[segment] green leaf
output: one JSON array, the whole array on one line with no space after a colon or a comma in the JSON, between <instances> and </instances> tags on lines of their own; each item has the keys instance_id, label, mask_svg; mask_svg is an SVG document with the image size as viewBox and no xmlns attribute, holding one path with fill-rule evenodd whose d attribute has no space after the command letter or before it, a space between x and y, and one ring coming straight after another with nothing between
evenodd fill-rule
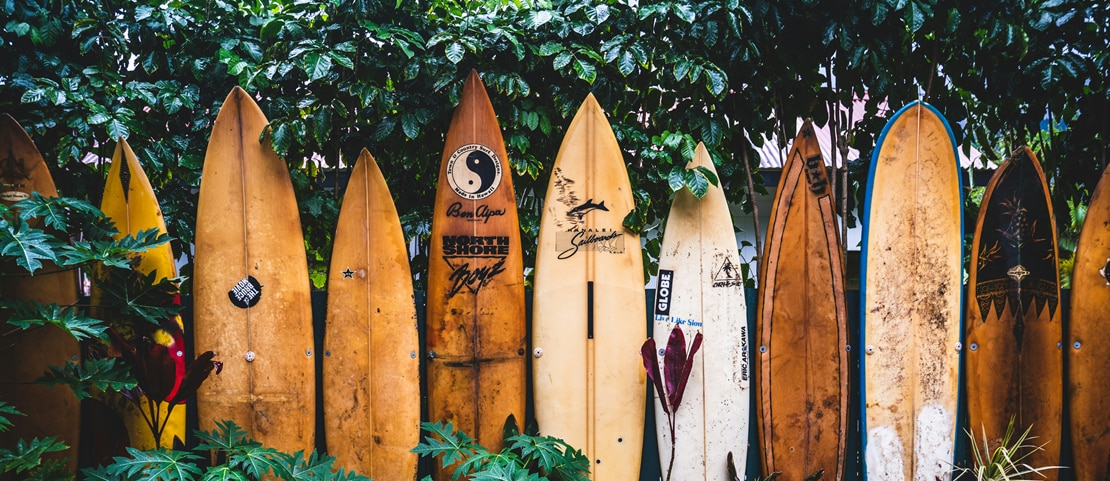
<instances>
[{"instance_id":1,"label":"green leaf","mask_svg":"<svg viewBox=\"0 0 1110 481\"><path fill-rule=\"evenodd\" d=\"M308 76L310 82L326 77L330 72L332 65L332 61L331 57L314 52L311 52L306 55L303 69Z\"/></svg>"},{"instance_id":2,"label":"green leaf","mask_svg":"<svg viewBox=\"0 0 1110 481\"><path fill-rule=\"evenodd\" d=\"M126 138L130 136L130 132L129 129L124 122L117 118L114 118L108 122L106 130L110 138L115 139Z\"/></svg>"},{"instance_id":3,"label":"green leaf","mask_svg":"<svg viewBox=\"0 0 1110 481\"><path fill-rule=\"evenodd\" d=\"M283 466L289 464L289 457L273 448L268 448L256 443L252 443L230 450L228 461L230 466L244 472L255 479L261 479L271 472L275 474L289 470Z\"/></svg>"},{"instance_id":4,"label":"green leaf","mask_svg":"<svg viewBox=\"0 0 1110 481\"><path fill-rule=\"evenodd\" d=\"M569 64L574 59L574 55L568 51L561 51L555 58L552 65L554 70L558 70L563 68Z\"/></svg>"},{"instance_id":5,"label":"green leaf","mask_svg":"<svg viewBox=\"0 0 1110 481\"><path fill-rule=\"evenodd\" d=\"M54 245L54 239L43 231L29 226L25 220L21 218L15 220L15 225L5 222L0 225L0 256L13 258L17 265L32 274L43 266L42 260L54 262L58 260Z\"/></svg>"},{"instance_id":6,"label":"green leaf","mask_svg":"<svg viewBox=\"0 0 1110 481\"><path fill-rule=\"evenodd\" d=\"M231 420L221 420L215 422L216 428L211 431L197 430L195 434L199 442L197 446L197 450L210 450L230 452L245 447L261 446L261 444L249 438L246 431Z\"/></svg>"},{"instance_id":7,"label":"green leaf","mask_svg":"<svg viewBox=\"0 0 1110 481\"><path fill-rule=\"evenodd\" d=\"M704 176L708 183L714 186L719 186L719 178L713 171L708 168L704 166L698 166L694 169L702 176Z\"/></svg>"},{"instance_id":8,"label":"green leaf","mask_svg":"<svg viewBox=\"0 0 1110 481\"><path fill-rule=\"evenodd\" d=\"M635 69L637 64L636 60L631 51L626 50L620 54L618 65L619 72L626 77L632 73Z\"/></svg>"},{"instance_id":9,"label":"green leaf","mask_svg":"<svg viewBox=\"0 0 1110 481\"><path fill-rule=\"evenodd\" d=\"M208 468L204 474L200 479L200 481L250 481L251 479L245 474L226 465L216 465Z\"/></svg>"},{"instance_id":10,"label":"green leaf","mask_svg":"<svg viewBox=\"0 0 1110 481\"><path fill-rule=\"evenodd\" d=\"M355 66L354 62L349 58L345 56L339 54L335 52L329 52L328 56L341 66L354 70Z\"/></svg>"},{"instance_id":11,"label":"green leaf","mask_svg":"<svg viewBox=\"0 0 1110 481\"><path fill-rule=\"evenodd\" d=\"M478 447L474 444L474 440L461 431L456 432L452 423L435 422L437 423L422 422L420 427L429 433L412 451L422 456L441 457L442 467L447 467L461 460L470 458L474 455Z\"/></svg>"},{"instance_id":12,"label":"green leaf","mask_svg":"<svg viewBox=\"0 0 1110 481\"><path fill-rule=\"evenodd\" d=\"M686 168L680 165L674 165L669 172L667 177L668 185L673 193L681 189L686 185Z\"/></svg>"},{"instance_id":13,"label":"green leaf","mask_svg":"<svg viewBox=\"0 0 1110 481\"><path fill-rule=\"evenodd\" d=\"M278 37L284 26L284 21L279 18L272 18L262 26L259 33L260 40L264 42L269 42Z\"/></svg>"},{"instance_id":14,"label":"green leaf","mask_svg":"<svg viewBox=\"0 0 1110 481\"><path fill-rule=\"evenodd\" d=\"M688 23L692 23L696 20L696 15L694 9L690 5L684 4L674 4L672 10L678 18Z\"/></svg>"},{"instance_id":15,"label":"green leaf","mask_svg":"<svg viewBox=\"0 0 1110 481\"><path fill-rule=\"evenodd\" d=\"M9 418L9 416L25 416L27 415L21 412L14 406L0 400L0 432L8 431L13 424Z\"/></svg>"},{"instance_id":16,"label":"green leaf","mask_svg":"<svg viewBox=\"0 0 1110 481\"><path fill-rule=\"evenodd\" d=\"M578 77L583 80L592 85L596 77L596 68L592 65L576 58L574 64L574 69Z\"/></svg>"},{"instance_id":17,"label":"green leaf","mask_svg":"<svg viewBox=\"0 0 1110 481\"><path fill-rule=\"evenodd\" d=\"M19 22L12 20L5 26L5 30L9 32L13 33L18 37L22 37L26 35L30 31L31 27L28 23L23 22Z\"/></svg>"},{"instance_id":18,"label":"green leaf","mask_svg":"<svg viewBox=\"0 0 1110 481\"><path fill-rule=\"evenodd\" d=\"M530 29L537 29L541 26L551 21L554 17L550 11L544 10L537 10L539 11L532 10L526 16L526 26Z\"/></svg>"},{"instance_id":19,"label":"green leaf","mask_svg":"<svg viewBox=\"0 0 1110 481\"><path fill-rule=\"evenodd\" d=\"M462 44L458 42L452 42L446 47L445 54L447 59L454 64L457 64L464 58L465 50Z\"/></svg>"},{"instance_id":20,"label":"green leaf","mask_svg":"<svg viewBox=\"0 0 1110 481\"><path fill-rule=\"evenodd\" d=\"M44 305L32 300L16 299L1 299L0 304L0 309L5 309L10 311L7 323L25 330L32 327L53 325L65 331L79 341L93 338L107 340L106 331L107 327L102 321L85 316L75 308L68 306L64 307L54 303Z\"/></svg>"},{"instance_id":21,"label":"green leaf","mask_svg":"<svg viewBox=\"0 0 1110 481\"><path fill-rule=\"evenodd\" d=\"M693 169L685 170L685 185L696 198L703 198L708 191L709 182L705 176Z\"/></svg>"},{"instance_id":22,"label":"green leaf","mask_svg":"<svg viewBox=\"0 0 1110 481\"><path fill-rule=\"evenodd\" d=\"M29 441L25 439L18 440L14 449L0 449L0 466L3 466L6 472L13 472L17 474L32 470L43 465L42 455L54 452L59 452L67 450L68 446L58 441L56 437L48 437L41 439L35 438Z\"/></svg>"},{"instance_id":23,"label":"green leaf","mask_svg":"<svg viewBox=\"0 0 1110 481\"><path fill-rule=\"evenodd\" d=\"M553 42L547 42L541 45L538 51L538 55L543 56L549 56L566 50L565 45L560 42Z\"/></svg>"},{"instance_id":24,"label":"green leaf","mask_svg":"<svg viewBox=\"0 0 1110 481\"><path fill-rule=\"evenodd\" d=\"M128 447L127 452L131 457L113 457L114 464L107 466L107 474L129 478L134 478L140 476L145 479L155 479L167 481L192 481L203 473L196 463L204 459L200 456L189 452L169 450L153 450L145 451Z\"/></svg>"},{"instance_id":25,"label":"green leaf","mask_svg":"<svg viewBox=\"0 0 1110 481\"><path fill-rule=\"evenodd\" d=\"M90 398L98 392L121 391L131 389L137 386L137 382L131 374L129 366L116 358L103 358L101 359L87 359L81 364L66 360L65 366L49 366L47 373L34 381L47 386L66 385L72 389L78 400Z\"/></svg>"}]
</instances>

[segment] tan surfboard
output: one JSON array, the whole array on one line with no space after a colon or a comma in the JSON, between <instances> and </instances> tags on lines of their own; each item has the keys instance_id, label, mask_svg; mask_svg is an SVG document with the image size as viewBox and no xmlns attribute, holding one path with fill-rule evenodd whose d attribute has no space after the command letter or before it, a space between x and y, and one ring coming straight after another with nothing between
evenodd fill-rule
<instances>
[{"instance_id":1,"label":"tan surfboard","mask_svg":"<svg viewBox=\"0 0 1110 481\"><path fill-rule=\"evenodd\" d=\"M420 365L416 310L407 248L396 208L379 167L368 151L363 149L351 172L339 216L329 272L327 316L324 344L323 375L324 420L328 454L336 456L338 465L375 479L412 480L416 475L417 455L410 450L420 441Z\"/></svg>"},{"instance_id":2,"label":"tan surfboard","mask_svg":"<svg viewBox=\"0 0 1110 481\"><path fill-rule=\"evenodd\" d=\"M540 223L533 300L533 385L537 423L542 434L562 438L589 457L592 480L638 480L641 462L646 404L646 374L638 350L647 337L643 274L640 238L623 226L623 218L635 208L624 158L605 115L592 93L584 101L569 126L553 166Z\"/></svg>"},{"instance_id":3,"label":"tan surfboard","mask_svg":"<svg viewBox=\"0 0 1110 481\"><path fill-rule=\"evenodd\" d=\"M10 430L0 432L0 445L11 450L18 440L54 436L71 448L52 457L69 458L68 469L76 470L81 404L68 386L60 385L49 387L31 382L43 375L48 366L63 366L67 361L78 362L80 353L78 343L71 335L56 327L44 327L22 330L7 324L5 316L0 328L3 333L0 339L0 398L27 416L8 416L13 425ZM33 191L47 197L57 197L58 193L46 164L35 145L19 123L7 114L0 114L0 200L7 207L29 197ZM0 277L0 297L7 299L25 299L48 305L72 306L77 303L77 282L74 270L60 270L56 265L45 264L30 277L24 276L26 270L13 266L4 273L19 275ZM41 222L36 221L35 227L42 228Z\"/></svg>"},{"instance_id":4,"label":"tan surfboard","mask_svg":"<svg viewBox=\"0 0 1110 481\"><path fill-rule=\"evenodd\" d=\"M986 438L992 450L998 447L1012 418L1017 435L1031 428L1032 444L1043 447L1030 453L1025 462L1035 467L1056 466L1060 464L1063 399L1063 373L1062 330L1056 230L1050 193L1039 160L1028 147L1022 147L998 167L987 186L981 203L970 255L966 328L966 383L970 430L979 444ZM1045 479L1057 480L1058 470L1044 472Z\"/></svg>"},{"instance_id":5,"label":"tan surfboard","mask_svg":"<svg viewBox=\"0 0 1110 481\"><path fill-rule=\"evenodd\" d=\"M1067 390L1075 480L1102 480L1110 476L1110 419L1107 402L1110 397L1110 333L1107 326L1107 313L1110 306L1110 205L1110 170L1106 170L1102 175L1092 196L1080 234L1073 267L1070 312L1066 336Z\"/></svg>"},{"instance_id":6,"label":"tan surfboard","mask_svg":"<svg viewBox=\"0 0 1110 481\"><path fill-rule=\"evenodd\" d=\"M518 423L524 422L526 369L523 262L511 167L493 108L477 72L470 71L446 136L433 215L429 259L426 330L428 411L430 422L447 421L496 453L503 446L503 430L507 417L512 414ZM448 479L454 470L437 470L437 479Z\"/></svg>"},{"instance_id":7,"label":"tan surfboard","mask_svg":"<svg viewBox=\"0 0 1110 481\"><path fill-rule=\"evenodd\" d=\"M298 210L287 167L266 142L258 140L268 123L259 107L247 93L236 86L226 98L213 125L199 190L194 271L194 330L195 352L214 351L224 366L221 374L209 377L197 391L197 409L200 430L213 430L217 420L232 420L265 445L286 452L314 449L315 419L315 366L309 279Z\"/></svg>"},{"instance_id":8,"label":"tan surfboard","mask_svg":"<svg viewBox=\"0 0 1110 481\"><path fill-rule=\"evenodd\" d=\"M849 394L849 361L844 267L841 261L835 206L823 157L811 121L807 120L797 134L786 161L770 215L767 238L760 264L759 303L757 310L759 399L760 421L759 437L764 476L779 471L783 479L802 480L818 471L824 471L823 479L842 480L845 460Z\"/></svg>"},{"instance_id":9,"label":"tan surfboard","mask_svg":"<svg viewBox=\"0 0 1110 481\"><path fill-rule=\"evenodd\" d=\"M670 332L677 326L682 329L689 344L699 331L703 336L681 403L675 413L675 435L672 441L666 414L661 407L660 392L654 391L656 429L662 473L672 469L670 480L730 481L728 462L730 452L739 477L744 480L748 447L751 377L744 282L732 219L722 187L710 184L707 193L699 200L687 188L676 192L668 215L659 262L658 281L653 309L653 335L659 348L664 348ZM716 173L707 148L699 143L688 169L700 167ZM673 469L669 461L672 442L675 449ZM658 364L663 367L663 355L658 355Z\"/></svg>"},{"instance_id":10,"label":"tan surfboard","mask_svg":"<svg viewBox=\"0 0 1110 481\"><path fill-rule=\"evenodd\" d=\"M962 306L962 204L958 166L953 135L944 118L930 105L916 101L896 112L882 132L872 158L865 209L861 274L862 360L862 401L864 408L864 460L867 481L896 480L950 480L956 435Z\"/></svg>"},{"instance_id":11,"label":"tan surfboard","mask_svg":"<svg viewBox=\"0 0 1110 481\"><path fill-rule=\"evenodd\" d=\"M148 178L126 140L121 137L117 143L106 181L100 208L104 214L115 222L120 237L137 234L143 230L156 229L164 235L167 231L160 206ZM146 419L154 419L160 426L165 425L157 445L172 449L175 437L184 443L186 406L182 403L169 410L169 403L163 402L157 415L152 417L146 397L141 397L138 406L118 394L108 400L110 406L120 412L127 429L131 446L141 449L152 449L157 446ZM185 369L183 324L180 315L165 322L151 334L152 339L166 346L174 359L178 382L184 378ZM136 269L141 274L157 273L158 279L177 278L177 268L170 243L166 243L138 254L139 263ZM99 305L101 296L97 284L93 282L91 296L93 306Z\"/></svg>"}]
</instances>

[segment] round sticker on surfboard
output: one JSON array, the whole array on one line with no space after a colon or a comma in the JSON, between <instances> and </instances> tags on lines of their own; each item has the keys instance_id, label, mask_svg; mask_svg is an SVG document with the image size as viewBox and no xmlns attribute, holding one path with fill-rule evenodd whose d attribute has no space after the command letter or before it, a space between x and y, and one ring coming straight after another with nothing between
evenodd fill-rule
<instances>
[{"instance_id":1,"label":"round sticker on surfboard","mask_svg":"<svg viewBox=\"0 0 1110 481\"><path fill-rule=\"evenodd\" d=\"M468 144L457 149L448 160L446 170L447 180L452 190L461 197L471 200L478 200L489 196L496 190L500 183L502 175L501 163L496 154L488 147L478 144Z\"/></svg>"}]
</instances>

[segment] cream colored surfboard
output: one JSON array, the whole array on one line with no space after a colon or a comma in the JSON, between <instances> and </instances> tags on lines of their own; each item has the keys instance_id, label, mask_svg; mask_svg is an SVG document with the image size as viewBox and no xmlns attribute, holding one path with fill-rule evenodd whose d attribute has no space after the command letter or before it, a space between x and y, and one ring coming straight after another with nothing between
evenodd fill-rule
<instances>
[{"instance_id":1,"label":"cream colored surfboard","mask_svg":"<svg viewBox=\"0 0 1110 481\"><path fill-rule=\"evenodd\" d=\"M210 376L197 391L197 409L200 430L213 430L218 420L231 420L248 431L250 437L286 453L315 448L315 370L310 288L299 213L287 167L266 142L258 140L268 123L259 107L247 93L236 86L225 100L214 123L203 170L198 202L194 282L194 330L195 352L214 351L224 364L222 374Z\"/></svg>"},{"instance_id":2,"label":"cream colored surfboard","mask_svg":"<svg viewBox=\"0 0 1110 481\"><path fill-rule=\"evenodd\" d=\"M326 331L324 340L323 379L324 420L328 454L336 456L338 465L374 479L411 480L416 476L417 455L410 450L420 441L420 403L419 346L412 280L404 236L395 206L381 171L368 151L363 149L351 173L340 212L329 272Z\"/></svg>"},{"instance_id":3,"label":"cream colored surfboard","mask_svg":"<svg viewBox=\"0 0 1110 481\"><path fill-rule=\"evenodd\" d=\"M676 436L671 440L666 412L660 406L660 393L654 392L656 427L662 473L666 476L670 461L670 446L675 443L675 458L670 480L730 481L727 460L731 452L739 477L744 478L749 427L750 390L749 347L745 296L738 249L731 216L722 187L710 184L708 192L699 200L687 188L677 192L669 212L659 261L658 282L653 310L654 323L653 336L662 350L671 331L676 326L681 328L689 345L699 331L704 336L701 348L695 355L693 366L681 403L675 412ZM700 142L687 169L701 167L716 172L708 151ZM664 366L661 354L657 363Z\"/></svg>"},{"instance_id":4,"label":"cream colored surfboard","mask_svg":"<svg viewBox=\"0 0 1110 481\"><path fill-rule=\"evenodd\" d=\"M897 111L884 129L873 154L865 209L861 288L863 404L865 408L864 460L867 481L907 480L932 481L950 479L956 434L961 327L962 259L962 203L955 143L948 124L933 107L917 101Z\"/></svg>"},{"instance_id":5,"label":"cream colored surfboard","mask_svg":"<svg viewBox=\"0 0 1110 481\"><path fill-rule=\"evenodd\" d=\"M533 308L533 382L536 418L542 434L558 437L584 452L590 460L591 479L621 481L639 479L646 404L646 374L638 351L646 338L646 319L642 262L639 236L623 228L623 218L635 207L622 153L602 109L592 94L587 97L568 128L551 173L542 216L537 254Z\"/></svg>"}]
</instances>

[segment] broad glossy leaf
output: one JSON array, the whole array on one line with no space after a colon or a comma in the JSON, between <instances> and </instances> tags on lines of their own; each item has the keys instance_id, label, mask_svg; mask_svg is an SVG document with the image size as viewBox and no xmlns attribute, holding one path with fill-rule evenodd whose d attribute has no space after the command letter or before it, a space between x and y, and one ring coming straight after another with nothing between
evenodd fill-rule
<instances>
[{"instance_id":1,"label":"broad glossy leaf","mask_svg":"<svg viewBox=\"0 0 1110 481\"><path fill-rule=\"evenodd\" d=\"M670 333L663 357L663 367L664 383L666 388L667 398L673 412L677 411L681 397L682 371L687 359L687 353L684 333L680 326L676 325Z\"/></svg>"},{"instance_id":2,"label":"broad glossy leaf","mask_svg":"<svg viewBox=\"0 0 1110 481\"><path fill-rule=\"evenodd\" d=\"M700 331L696 333L688 354L683 365L675 397L674 405L676 410L681 404L685 390L694 365L694 359L701 346L703 339L702 333Z\"/></svg>"},{"instance_id":3,"label":"broad glossy leaf","mask_svg":"<svg viewBox=\"0 0 1110 481\"><path fill-rule=\"evenodd\" d=\"M641 356L648 378L652 381L664 412L669 414L671 412L667 396L667 392L664 388L658 362L658 356L656 344L654 338L650 338L645 341L641 348Z\"/></svg>"}]
</instances>

